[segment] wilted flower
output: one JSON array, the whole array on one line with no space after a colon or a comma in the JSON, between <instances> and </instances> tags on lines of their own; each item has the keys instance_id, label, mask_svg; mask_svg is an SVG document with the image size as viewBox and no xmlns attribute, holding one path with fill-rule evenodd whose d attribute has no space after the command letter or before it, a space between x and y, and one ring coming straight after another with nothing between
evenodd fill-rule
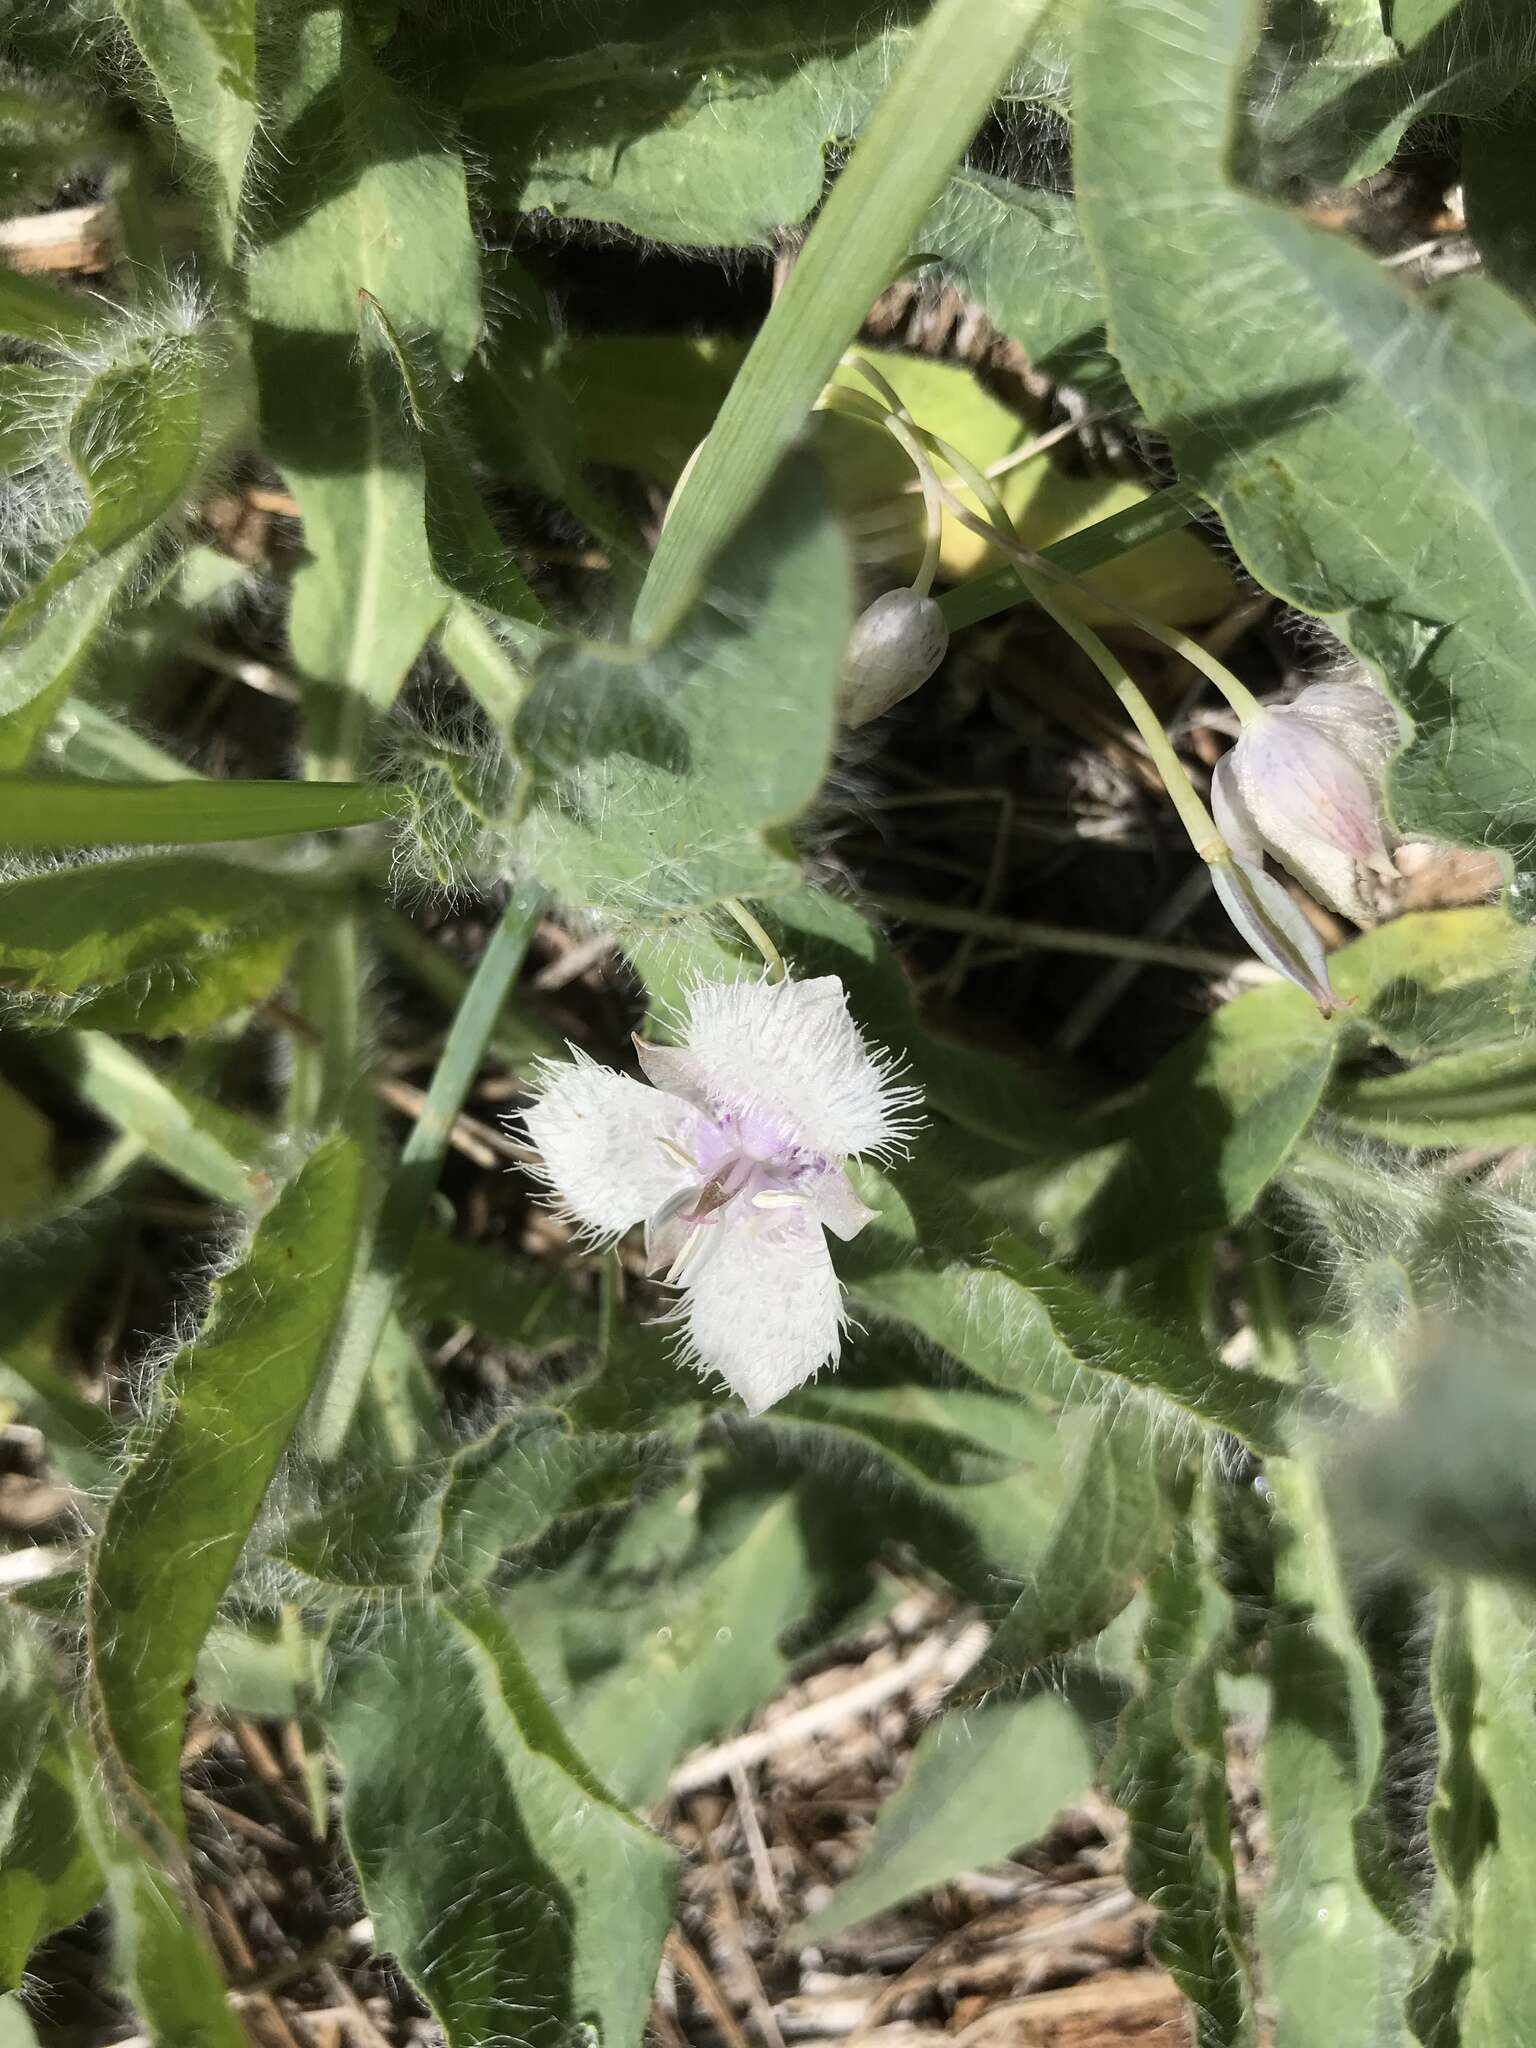
<instances>
[{"instance_id":1,"label":"wilted flower","mask_svg":"<svg viewBox=\"0 0 1536 2048\"><path fill-rule=\"evenodd\" d=\"M650 1269L684 1292L674 1317L685 1327L684 1356L699 1369L717 1371L755 1414L838 1358L846 1311L824 1232L852 1240L872 1218L844 1171L850 1157L888 1155L910 1134L919 1090L899 1084L891 1055L868 1047L849 1014L843 984L833 976L806 981L705 983L693 991L680 1047L636 1043L651 1088L576 1054L573 1065L545 1064L525 1124L543 1156L543 1175L567 1214L597 1241L612 1241L643 1221Z\"/></svg>"},{"instance_id":2,"label":"wilted flower","mask_svg":"<svg viewBox=\"0 0 1536 2048\"><path fill-rule=\"evenodd\" d=\"M1217 826L1239 862L1258 867L1267 851L1322 903L1356 922L1370 922L1374 913L1370 882L1395 880L1384 810L1385 772L1404 737L1398 711L1382 693L1364 680L1312 684L1287 706L1263 709L1246 723L1235 746L1218 765L1213 775L1213 810Z\"/></svg>"}]
</instances>

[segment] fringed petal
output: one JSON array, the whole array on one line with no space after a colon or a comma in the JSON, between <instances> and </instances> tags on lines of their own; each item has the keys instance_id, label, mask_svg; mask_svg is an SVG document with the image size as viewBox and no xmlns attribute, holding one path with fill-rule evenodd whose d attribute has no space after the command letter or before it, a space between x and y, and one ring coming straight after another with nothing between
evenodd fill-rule
<instances>
[{"instance_id":1,"label":"fringed petal","mask_svg":"<svg viewBox=\"0 0 1536 2048\"><path fill-rule=\"evenodd\" d=\"M845 1316L842 1293L821 1227L807 1211L778 1212L768 1222L755 1217L718 1225L720 1241L688 1284L677 1318L684 1327L683 1355L697 1371L718 1373L753 1415L759 1414L822 1369L837 1365Z\"/></svg>"},{"instance_id":2,"label":"fringed petal","mask_svg":"<svg viewBox=\"0 0 1536 2048\"><path fill-rule=\"evenodd\" d=\"M542 1063L537 1073L542 1091L523 1115L530 1141L542 1155L542 1176L565 1212L595 1237L611 1239L658 1213L699 1177L689 1162L698 1116L688 1104L597 1064L578 1051L570 1064Z\"/></svg>"},{"instance_id":3,"label":"fringed petal","mask_svg":"<svg viewBox=\"0 0 1536 2048\"><path fill-rule=\"evenodd\" d=\"M803 1149L829 1159L886 1154L899 1149L916 1128L920 1090L900 1083L892 1055L867 1045L851 1017L841 981L829 975L807 981L707 983L692 991L683 1049L647 1048L646 1067L660 1083L707 1107L778 1121Z\"/></svg>"}]
</instances>

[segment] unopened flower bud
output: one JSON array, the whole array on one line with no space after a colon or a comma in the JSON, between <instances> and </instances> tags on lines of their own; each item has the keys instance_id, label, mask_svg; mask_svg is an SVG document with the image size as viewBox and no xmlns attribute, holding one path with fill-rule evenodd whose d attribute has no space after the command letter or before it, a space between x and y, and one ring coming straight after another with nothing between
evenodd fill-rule
<instances>
[{"instance_id":1,"label":"unopened flower bud","mask_svg":"<svg viewBox=\"0 0 1536 2048\"><path fill-rule=\"evenodd\" d=\"M943 614L936 600L905 588L886 593L874 601L855 622L846 651L838 704L840 722L852 728L863 725L918 689L935 672L947 651L949 635Z\"/></svg>"},{"instance_id":2,"label":"unopened flower bud","mask_svg":"<svg viewBox=\"0 0 1536 2048\"><path fill-rule=\"evenodd\" d=\"M1258 865L1235 860L1212 862L1210 874L1218 899L1241 937L1258 957L1307 993L1326 1017L1342 1006L1332 987L1321 941L1282 883Z\"/></svg>"},{"instance_id":3,"label":"unopened flower bud","mask_svg":"<svg viewBox=\"0 0 1536 2048\"><path fill-rule=\"evenodd\" d=\"M1288 706L1265 709L1246 724L1236 745L1217 767L1213 779L1213 807L1218 828L1241 864L1260 867L1267 852L1325 905L1358 923L1373 921L1373 881L1393 878L1384 796L1385 773L1404 735L1396 710L1382 693L1364 681L1313 684Z\"/></svg>"}]
</instances>

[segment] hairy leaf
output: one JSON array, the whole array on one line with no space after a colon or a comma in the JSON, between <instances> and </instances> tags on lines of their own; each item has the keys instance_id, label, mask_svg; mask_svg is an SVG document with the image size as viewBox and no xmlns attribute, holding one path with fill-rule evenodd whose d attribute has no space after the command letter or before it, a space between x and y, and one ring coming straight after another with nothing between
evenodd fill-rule
<instances>
[{"instance_id":1,"label":"hairy leaf","mask_svg":"<svg viewBox=\"0 0 1536 2048\"><path fill-rule=\"evenodd\" d=\"M344 1667L330 1730L343 1768L343 1822L377 1935L428 1998L452 2048L479 2048L514 2038L535 2048L561 2048L582 2025L616 2048L635 2048L641 2036L672 1903L672 1854L661 1841L610 1799L572 1748L504 1624L486 1600L457 1605L409 1604L382 1622Z\"/></svg>"},{"instance_id":2,"label":"hairy leaf","mask_svg":"<svg viewBox=\"0 0 1536 2048\"><path fill-rule=\"evenodd\" d=\"M1126 1607L1167 1551L1173 1530L1166 1471L1167 1454L1156 1431L1134 1407L1101 1418L1073 1461L1069 1488L1037 1566L994 1635L982 1662L966 1683L966 1693L977 1696L998 1685L1015 1685L1033 1668L1061 1656L1100 1633Z\"/></svg>"},{"instance_id":3,"label":"hairy leaf","mask_svg":"<svg viewBox=\"0 0 1536 2048\"><path fill-rule=\"evenodd\" d=\"M217 248L227 263L234 256L247 163L258 122L257 21L259 0L113 0L118 12L165 99L175 125L178 150L184 153L210 205Z\"/></svg>"},{"instance_id":4,"label":"hairy leaf","mask_svg":"<svg viewBox=\"0 0 1536 2048\"><path fill-rule=\"evenodd\" d=\"M93 1682L105 1741L134 1792L173 1834L184 1831L178 1772L187 1689L196 1657L290 1436L323 1367L352 1267L362 1208L363 1159L354 1140L336 1136L320 1146L259 1227L242 1262L219 1282L209 1323L170 1367L162 1417L142 1457L114 1498L94 1548L88 1598Z\"/></svg>"},{"instance_id":5,"label":"hairy leaf","mask_svg":"<svg viewBox=\"0 0 1536 2048\"><path fill-rule=\"evenodd\" d=\"M449 375L462 370L479 332L478 252L468 213L462 162L442 150L419 111L379 69L345 6L326 3L271 20L268 63L276 79L264 201L250 265L253 342L266 447L290 484L304 515L306 559L295 579L289 634L295 660L311 684L311 754L325 772L349 774L367 708L386 708L446 608L446 593L433 572L426 541L420 468L401 411L397 372L383 347L360 350L360 291L368 291L406 331L431 338Z\"/></svg>"},{"instance_id":6,"label":"hairy leaf","mask_svg":"<svg viewBox=\"0 0 1536 2048\"><path fill-rule=\"evenodd\" d=\"M201 1029L269 994L280 981L299 932L323 909L323 900L274 874L205 857L167 855L48 870L0 885L0 993L12 1015L32 1023L82 1022L154 1036Z\"/></svg>"},{"instance_id":7,"label":"hairy leaf","mask_svg":"<svg viewBox=\"0 0 1536 2048\"><path fill-rule=\"evenodd\" d=\"M917 1893L929 1891L962 1873L1001 1860L1045 1831L1058 1811L1080 1797L1092 1783L1095 1757L1079 1715L1064 1701L1046 1691L1022 1700L997 1702L972 1712L947 1712L923 1734L901 1786L880 1809L872 1843L854 1874L836 1887L830 1900L795 1929L796 1942L818 1942Z\"/></svg>"},{"instance_id":8,"label":"hairy leaf","mask_svg":"<svg viewBox=\"0 0 1536 2048\"><path fill-rule=\"evenodd\" d=\"M602 42L593 47L590 18L539 19L522 31L526 49L466 72L464 112L468 137L485 156L494 186L519 211L545 207L553 216L614 224L653 240L710 247L758 244L810 214L821 195L826 150L857 132L906 41L905 3L886 16L873 15L857 0L784 0L768 8L730 0L710 10L673 7L604 18Z\"/></svg>"},{"instance_id":9,"label":"hairy leaf","mask_svg":"<svg viewBox=\"0 0 1536 2048\"><path fill-rule=\"evenodd\" d=\"M1203 1574L1193 1529L1186 1519L1177 1526L1171 1553L1150 1580L1148 1613L1141 1639L1139 1690L1122 1715L1116 1749L1110 1761L1111 1786L1131 1822L1126 1877L1137 1892L1159 1908L1152 1953L1172 1973L1195 2012L1194 2038L1202 2048L1244 2048L1254 2040L1245 1971L1235 1936L1228 1801L1213 1658L1219 1632L1219 1601Z\"/></svg>"},{"instance_id":10,"label":"hairy leaf","mask_svg":"<svg viewBox=\"0 0 1536 2048\"><path fill-rule=\"evenodd\" d=\"M721 565L716 586L666 650L648 659L558 651L544 656L516 728L519 746L538 773L542 800L523 829L518 848L561 900L627 924L651 922L711 905L722 897L782 894L799 883L799 868L782 832L819 790L831 756L834 697L853 603L845 548L807 462L790 461Z\"/></svg>"},{"instance_id":11,"label":"hairy leaf","mask_svg":"<svg viewBox=\"0 0 1536 2048\"><path fill-rule=\"evenodd\" d=\"M1413 742L1392 773L1393 800L1402 825L1441 837L1493 844L1522 860L1536 828L1536 724L1529 715L1529 679L1536 656L1536 599L1524 537L1536 504L1515 454L1518 421L1536 409L1534 327L1522 308L1485 280L1463 279L1434 295L1416 295L1365 251L1248 192L1238 180L1240 88L1257 32L1258 7L1232 0L1097 0L1087 9L1077 80L1077 172L1085 230L1104 280L1119 355L1150 420L1170 438L1182 474L1214 499L1248 568L1277 594L1330 620L1354 651L1378 667L1417 725ZM1170 178L1181 195L1176 218L1167 205Z\"/></svg>"}]
</instances>

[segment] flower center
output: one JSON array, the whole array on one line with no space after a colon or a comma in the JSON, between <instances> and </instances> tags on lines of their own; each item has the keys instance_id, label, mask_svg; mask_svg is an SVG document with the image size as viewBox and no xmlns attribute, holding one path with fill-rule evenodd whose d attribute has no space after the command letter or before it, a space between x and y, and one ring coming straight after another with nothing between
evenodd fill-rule
<instances>
[{"instance_id":1,"label":"flower center","mask_svg":"<svg viewBox=\"0 0 1536 2048\"><path fill-rule=\"evenodd\" d=\"M806 1207L810 1199L808 1185L827 1169L829 1163L803 1151L767 1120L732 1112L700 1120L688 1149L664 1139L664 1147L698 1179L674 1197L650 1221L647 1232L650 1270L663 1271L668 1284L682 1284L693 1278L702 1263L720 1244L722 1223L744 1224Z\"/></svg>"}]
</instances>

